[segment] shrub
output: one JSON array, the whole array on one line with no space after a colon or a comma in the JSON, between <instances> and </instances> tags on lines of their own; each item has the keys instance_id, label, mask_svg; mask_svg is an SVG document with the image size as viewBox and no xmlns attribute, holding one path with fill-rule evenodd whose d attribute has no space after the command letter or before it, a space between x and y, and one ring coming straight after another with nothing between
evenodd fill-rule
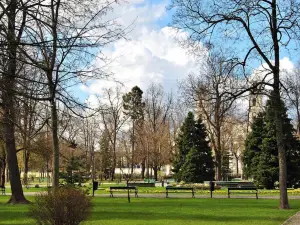
<instances>
[{"instance_id":1,"label":"shrub","mask_svg":"<svg viewBox=\"0 0 300 225\"><path fill-rule=\"evenodd\" d=\"M37 184L36 183L35 188L39 188L39 184Z\"/></svg>"},{"instance_id":2,"label":"shrub","mask_svg":"<svg viewBox=\"0 0 300 225\"><path fill-rule=\"evenodd\" d=\"M54 190L50 190L46 193L42 193L38 194L35 198L35 203L30 206L29 211L31 217L36 220L38 225L79 225L82 221L86 220L92 206L91 203L91 199L85 195L83 191L81 190L68 187L59 187Z\"/></svg>"},{"instance_id":3,"label":"shrub","mask_svg":"<svg viewBox=\"0 0 300 225\"><path fill-rule=\"evenodd\" d=\"M210 186L208 185L207 185L200 183L192 183L183 185L181 186L185 187L192 187L198 190L210 190ZM219 190L222 188L219 186L215 186L215 190Z\"/></svg>"}]
</instances>

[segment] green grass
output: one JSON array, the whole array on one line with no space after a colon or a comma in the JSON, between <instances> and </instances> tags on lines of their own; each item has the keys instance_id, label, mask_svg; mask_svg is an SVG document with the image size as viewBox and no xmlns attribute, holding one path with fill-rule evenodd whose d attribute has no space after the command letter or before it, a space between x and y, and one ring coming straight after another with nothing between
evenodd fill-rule
<instances>
[{"instance_id":1,"label":"green grass","mask_svg":"<svg viewBox=\"0 0 300 225\"><path fill-rule=\"evenodd\" d=\"M24 193L29 192L36 192L47 191L47 188L45 187L36 188L32 187L28 188L23 187L23 192L26 192ZM6 188L6 193L11 193L11 189L10 188Z\"/></svg>"},{"instance_id":2,"label":"green grass","mask_svg":"<svg viewBox=\"0 0 300 225\"><path fill-rule=\"evenodd\" d=\"M254 199L171 199L131 198L132 202L129 205L126 198L101 198L97 197L93 199L93 210L88 221L84 225L122 225L126 224L135 225L159 225L163 224L170 225L187 225L191 224L208 225L281 225L286 219L300 210L300 201L294 200L290 201L292 208L291 210L280 210L276 207L280 204L278 200ZM28 218L27 211L29 206L25 205L6 205L5 203L9 198L6 196L0 198L0 224L13 225L25 225L34 224L34 221Z\"/></svg>"}]
</instances>

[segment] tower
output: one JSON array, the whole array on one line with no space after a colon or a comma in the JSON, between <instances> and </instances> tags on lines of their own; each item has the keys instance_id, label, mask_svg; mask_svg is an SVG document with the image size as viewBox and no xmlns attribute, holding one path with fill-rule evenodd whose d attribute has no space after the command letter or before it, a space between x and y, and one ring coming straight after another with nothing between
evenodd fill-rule
<instances>
[{"instance_id":1,"label":"tower","mask_svg":"<svg viewBox=\"0 0 300 225\"><path fill-rule=\"evenodd\" d=\"M262 94L257 93L255 90L254 91L250 93L249 99L249 103L248 120L248 125L247 130L248 132L251 131L251 125L253 122L254 118L258 116L259 113L263 111L263 107Z\"/></svg>"}]
</instances>

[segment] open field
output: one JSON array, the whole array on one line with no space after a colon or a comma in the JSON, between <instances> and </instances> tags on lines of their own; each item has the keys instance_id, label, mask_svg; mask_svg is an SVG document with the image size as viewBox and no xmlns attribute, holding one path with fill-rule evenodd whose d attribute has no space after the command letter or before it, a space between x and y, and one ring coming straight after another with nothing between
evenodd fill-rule
<instances>
[{"instance_id":1,"label":"open field","mask_svg":"<svg viewBox=\"0 0 300 225\"><path fill-rule=\"evenodd\" d=\"M132 225L151 224L157 225L166 224L179 225L184 224L215 225L253 225L257 224L262 225L279 225L295 213L300 210L300 200L291 200L292 210L283 211L278 209L279 201L271 199L178 199L132 198L130 205L125 198L101 198L97 197L93 199L93 211L85 225L121 225L128 224ZM8 200L8 196L0 196L0 224L10 225L19 225L34 224L34 221L28 218L27 209L28 211L28 205L7 205L4 203ZM29 201L34 199L30 196Z\"/></svg>"}]
</instances>

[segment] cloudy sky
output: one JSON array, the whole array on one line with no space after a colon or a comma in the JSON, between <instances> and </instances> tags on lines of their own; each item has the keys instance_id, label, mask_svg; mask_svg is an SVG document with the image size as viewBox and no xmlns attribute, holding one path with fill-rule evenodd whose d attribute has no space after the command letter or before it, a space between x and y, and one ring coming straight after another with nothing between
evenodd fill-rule
<instances>
[{"instance_id":1,"label":"cloudy sky","mask_svg":"<svg viewBox=\"0 0 300 225\"><path fill-rule=\"evenodd\" d=\"M128 0L114 8L114 14L118 16L118 22L125 26L133 23L133 29L128 35L128 40L123 39L118 41L111 46L107 47L103 52L108 57L114 59L112 63L106 68L110 71L114 73L114 79L122 82L127 90L130 90L133 86L138 85L144 91L151 82L161 83L167 92L176 91L178 82L188 75L195 67L195 62L193 58L187 54L185 49L182 49L174 39L174 33L168 25L171 18L170 13L165 9L169 2L164 0L160 1L156 0ZM99 80L86 85L80 85L80 95L87 97L87 95L101 94L101 90L115 85L115 81Z\"/></svg>"},{"instance_id":2,"label":"cloudy sky","mask_svg":"<svg viewBox=\"0 0 300 225\"><path fill-rule=\"evenodd\" d=\"M174 33L168 25L171 20L170 12L166 10L166 6L169 4L169 0L126 0L126 2L122 1L118 6L114 7L114 11L112 16L118 17L118 22L124 26L128 26L134 22L133 29L128 35L128 40L120 40L104 49L103 53L108 57L115 60L107 67L108 71L114 73L114 79L124 84L125 91L130 90L133 86L138 85L144 91L151 82L161 83L167 92L177 92L178 81L183 79L196 68L196 63L192 56L188 55L185 49L182 49L174 39ZM111 87L115 85L115 81L103 80L98 80L85 85L81 85L76 91L81 98L87 98L92 102L95 94L101 95L103 88ZM287 56L282 59L282 66L288 70L292 69L293 64Z\"/></svg>"}]
</instances>

